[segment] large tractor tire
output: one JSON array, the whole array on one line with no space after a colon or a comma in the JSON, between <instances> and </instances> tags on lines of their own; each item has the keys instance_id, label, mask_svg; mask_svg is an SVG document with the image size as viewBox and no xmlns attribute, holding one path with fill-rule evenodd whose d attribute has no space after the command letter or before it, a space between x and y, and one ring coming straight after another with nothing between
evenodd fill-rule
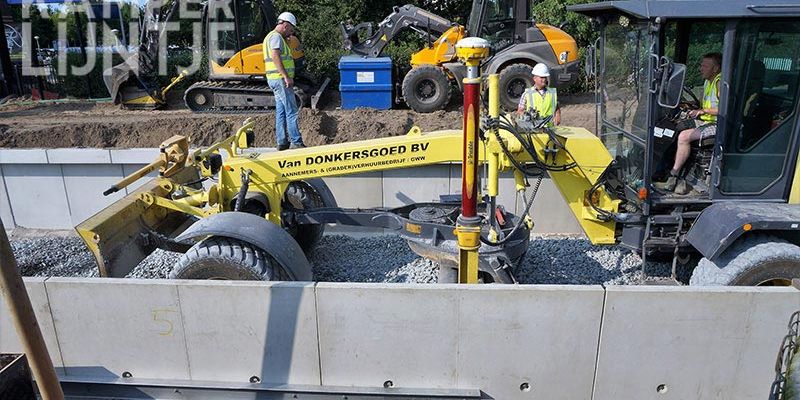
<instances>
[{"instance_id":1,"label":"large tractor tire","mask_svg":"<svg viewBox=\"0 0 800 400\"><path fill-rule=\"evenodd\" d=\"M415 111L422 113L428 113L443 109L449 104L451 96L451 87L449 79L445 72L440 68L432 66L420 66L422 67L413 68L407 73L403 81L402 88L402 93L408 106Z\"/></svg>"},{"instance_id":2,"label":"large tractor tire","mask_svg":"<svg viewBox=\"0 0 800 400\"><path fill-rule=\"evenodd\" d=\"M264 251L246 242L231 238L216 236L212 236L193 245L179 260L169 275L169 279L201 279L224 280L286 280L286 275L281 266Z\"/></svg>"},{"instance_id":3,"label":"large tractor tire","mask_svg":"<svg viewBox=\"0 0 800 400\"><path fill-rule=\"evenodd\" d=\"M800 278L800 247L779 238L767 235L756 235L741 239L724 252L715 262L702 258L693 272L690 281L691 286L779 286L790 285L793 278Z\"/></svg>"},{"instance_id":4,"label":"large tractor tire","mask_svg":"<svg viewBox=\"0 0 800 400\"><path fill-rule=\"evenodd\" d=\"M523 94L525 90L533 85L532 67L526 64L513 64L502 69L499 74L500 101L501 107L505 110L510 112L516 110L518 106L520 98Z\"/></svg>"},{"instance_id":5,"label":"large tractor tire","mask_svg":"<svg viewBox=\"0 0 800 400\"><path fill-rule=\"evenodd\" d=\"M333 196L326 184L320 179L312 179L305 181L299 181L291 182L284 195L282 202L282 209L298 209L305 210L324 207L336 207L337 205ZM315 225L292 225L284 223L284 227L306 253L312 250L324 234L325 225L321 224Z\"/></svg>"}]
</instances>

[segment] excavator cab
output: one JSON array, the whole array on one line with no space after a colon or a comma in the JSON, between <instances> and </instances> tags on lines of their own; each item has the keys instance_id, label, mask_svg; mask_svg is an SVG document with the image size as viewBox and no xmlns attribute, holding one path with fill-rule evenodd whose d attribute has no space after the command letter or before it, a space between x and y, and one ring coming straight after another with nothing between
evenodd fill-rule
<instances>
[{"instance_id":1,"label":"excavator cab","mask_svg":"<svg viewBox=\"0 0 800 400\"><path fill-rule=\"evenodd\" d=\"M765 2L731 0L722 7L716 1L677 2L652 0L607 2L570 6L570 10L590 16L600 29L599 49L591 49L587 71L596 76L597 132L614 161L605 176L606 187L624 201L622 209L641 218L627 218L620 237L625 246L642 251L643 256L672 252L674 277L676 262L702 259L692 275L692 284L780 284L800 275L800 247L795 246L797 261L784 261L780 267L766 261L748 264L736 256L747 253L747 260L757 260L757 243L797 242L797 236L789 231L800 224L800 174L796 173L800 128L797 117L800 94L800 21L800 8ZM712 53L721 53L722 59L716 134L691 143L689 156L678 174L688 185L688 194L664 189L655 183L665 179L674 165L680 132L693 129L705 122L689 118L689 111L702 108L703 82L699 68L701 61Z\"/></svg>"},{"instance_id":2,"label":"excavator cab","mask_svg":"<svg viewBox=\"0 0 800 400\"><path fill-rule=\"evenodd\" d=\"M217 32L207 36L207 47L209 51L209 74L211 79L222 79L241 78L241 74L264 76L264 63L261 57L257 60L253 58L255 51L260 56L262 42L265 36L274 28L277 18L273 4L269 1L251 0L223 0L209 3L206 32Z\"/></svg>"}]
</instances>

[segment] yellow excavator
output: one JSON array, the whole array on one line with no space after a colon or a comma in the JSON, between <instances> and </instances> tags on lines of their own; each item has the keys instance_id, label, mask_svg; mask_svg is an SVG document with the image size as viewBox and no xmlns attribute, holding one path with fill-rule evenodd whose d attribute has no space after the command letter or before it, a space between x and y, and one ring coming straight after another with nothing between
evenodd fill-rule
<instances>
[{"instance_id":1,"label":"yellow excavator","mask_svg":"<svg viewBox=\"0 0 800 400\"><path fill-rule=\"evenodd\" d=\"M387 45L403 30L410 29L420 34L427 42L427 46L411 56L411 69L397 83L398 102L403 101L412 109L419 112L430 112L446 108L456 87L459 92L463 91L462 82L467 69L457 60L455 45L459 40L468 36L477 36L489 41L493 54L482 65L483 73L498 73L500 77L500 102L505 111L516 110L519 99L526 88L533 84L531 72L534 65L544 62L551 71L551 86L567 85L577 80L579 67L577 45L574 39L560 28L535 22L531 14L532 0L473 0L471 12L466 27L452 22L442 17L413 5L398 7L378 25L374 33L372 23L340 23L345 49L367 58L379 57Z\"/></svg>"},{"instance_id":2,"label":"yellow excavator","mask_svg":"<svg viewBox=\"0 0 800 400\"><path fill-rule=\"evenodd\" d=\"M268 0L219 0L205 3L201 12L205 35L204 49L208 60L208 80L194 83L184 92L184 100L188 108L197 112L220 112L264 109L274 107L274 98L265 78L262 40L274 27L277 17L273 3ZM165 26L179 6L181 0L175 0L168 9L146 13L144 23L153 29L143 29L139 50L123 63L112 68L104 77L106 85L112 98L126 108L151 109L166 106L166 93L176 84L185 77L184 73L173 79L171 84L162 89L156 80L158 45L159 41L166 33ZM310 75L303 68L297 68L294 91L299 105L315 108L330 79L326 78L321 81ZM295 59L302 59L304 55L300 41L293 36L289 41ZM139 66L135 72L133 66Z\"/></svg>"}]
</instances>

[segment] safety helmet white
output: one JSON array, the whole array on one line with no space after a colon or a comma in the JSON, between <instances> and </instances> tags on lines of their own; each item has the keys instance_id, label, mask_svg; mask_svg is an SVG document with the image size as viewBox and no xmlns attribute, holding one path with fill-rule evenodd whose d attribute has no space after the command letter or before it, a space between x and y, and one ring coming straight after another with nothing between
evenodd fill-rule
<instances>
[{"instance_id":1,"label":"safety helmet white","mask_svg":"<svg viewBox=\"0 0 800 400\"><path fill-rule=\"evenodd\" d=\"M546 65L542 63L538 63L533 67L532 71L532 75L536 76L545 77L549 77L550 73L549 69Z\"/></svg>"},{"instance_id":2,"label":"safety helmet white","mask_svg":"<svg viewBox=\"0 0 800 400\"><path fill-rule=\"evenodd\" d=\"M288 12L282 12L278 17L278 22L283 21L287 22L296 27L297 25L297 21L295 17L292 13Z\"/></svg>"}]
</instances>

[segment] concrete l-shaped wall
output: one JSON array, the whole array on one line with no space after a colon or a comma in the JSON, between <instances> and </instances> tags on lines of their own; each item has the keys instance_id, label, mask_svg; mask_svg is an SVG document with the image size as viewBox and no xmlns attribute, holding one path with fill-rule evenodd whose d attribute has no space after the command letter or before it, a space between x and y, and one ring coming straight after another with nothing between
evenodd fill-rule
<instances>
[{"instance_id":1,"label":"concrete l-shaped wall","mask_svg":"<svg viewBox=\"0 0 800 400\"><path fill-rule=\"evenodd\" d=\"M442 388L479 389L495 399L616 399L765 399L774 378L775 360L792 312L800 308L800 292L792 288L734 288L555 286L291 283L109 279L30 278L25 280L51 355L68 376L118 377L128 371L134 378L175 379L245 382L255 375L264 383L380 387L389 380L398 388ZM5 307L0 314L0 352L19 352L21 348Z\"/></svg>"},{"instance_id":2,"label":"concrete l-shaped wall","mask_svg":"<svg viewBox=\"0 0 800 400\"><path fill-rule=\"evenodd\" d=\"M153 160L158 154L158 149L0 149L0 216L6 229L17 227L44 229L69 229L139 186L143 180L125 190L105 197L101 193L123 177ZM325 179L341 207L393 207L416 202L437 200L440 194L459 194L461 187L461 164L443 164L424 167L401 169ZM535 222L534 233L581 233L580 227L553 183L545 177L530 213ZM514 182L512 174L505 174L501 176L498 204L505 205L507 209L522 212L525 203L514 194ZM262 152L275 149L256 149Z\"/></svg>"}]
</instances>

